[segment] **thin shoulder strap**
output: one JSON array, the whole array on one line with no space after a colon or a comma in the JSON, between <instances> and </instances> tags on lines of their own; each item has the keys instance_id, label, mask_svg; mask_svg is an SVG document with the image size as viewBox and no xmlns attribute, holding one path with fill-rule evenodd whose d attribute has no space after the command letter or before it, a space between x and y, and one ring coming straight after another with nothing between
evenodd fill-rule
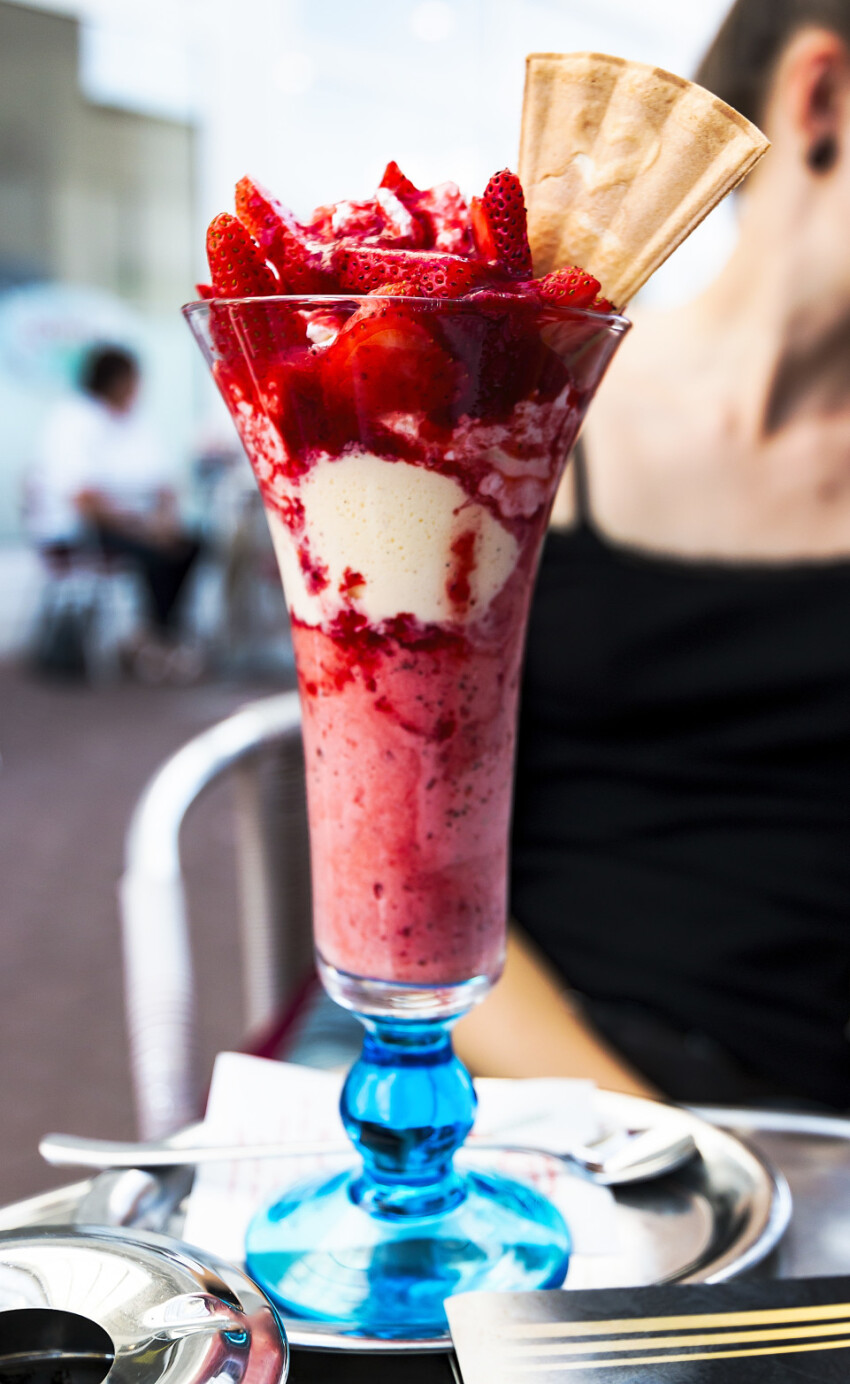
<instances>
[{"instance_id":1,"label":"thin shoulder strap","mask_svg":"<svg viewBox=\"0 0 850 1384\"><path fill-rule=\"evenodd\" d=\"M572 458L576 515L579 525L586 526L591 523L592 519L586 449L582 438L578 439L573 450Z\"/></svg>"}]
</instances>

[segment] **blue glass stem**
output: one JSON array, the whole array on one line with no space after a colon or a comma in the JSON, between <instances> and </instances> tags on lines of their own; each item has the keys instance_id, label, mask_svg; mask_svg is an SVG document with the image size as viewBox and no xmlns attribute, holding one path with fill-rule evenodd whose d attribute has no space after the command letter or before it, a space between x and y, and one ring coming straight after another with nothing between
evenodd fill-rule
<instances>
[{"instance_id":1,"label":"blue glass stem","mask_svg":"<svg viewBox=\"0 0 850 1384\"><path fill-rule=\"evenodd\" d=\"M570 1236L558 1209L526 1183L472 1167L456 1172L452 1161L472 1126L477 1101L469 1074L451 1049L452 1018L422 1019L359 1015L366 1029L362 1052L346 1079L341 1099L342 1120L363 1162L355 1169L328 1174L285 1189L252 1219L246 1238L246 1261L251 1274L285 1311L304 1318L336 1323L340 1329L391 1339L440 1335L447 1330L444 1299L454 1293L481 1289L521 1291L560 1286L569 1262Z\"/></svg>"},{"instance_id":2,"label":"blue glass stem","mask_svg":"<svg viewBox=\"0 0 850 1384\"><path fill-rule=\"evenodd\" d=\"M360 1016L366 1030L361 1055L349 1072L341 1097L341 1114L347 1133L363 1158L363 1168L352 1184L351 1199L371 1214L392 1219L444 1214L460 1204L466 1197L465 1182L453 1168L453 1155L462 1145L474 1122L476 1099L471 1077L452 1049L451 1034L452 1020L440 1019L416 1021Z\"/></svg>"}]
</instances>

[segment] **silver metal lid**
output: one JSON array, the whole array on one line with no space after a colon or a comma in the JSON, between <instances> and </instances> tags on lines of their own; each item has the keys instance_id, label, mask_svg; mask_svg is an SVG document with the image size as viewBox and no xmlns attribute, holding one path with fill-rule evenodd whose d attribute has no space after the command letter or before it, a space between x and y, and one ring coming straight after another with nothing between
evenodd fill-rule
<instances>
[{"instance_id":1,"label":"silver metal lid","mask_svg":"<svg viewBox=\"0 0 850 1384\"><path fill-rule=\"evenodd\" d=\"M60 1368L64 1377L95 1384L109 1372L110 1384L278 1384L286 1380L289 1356L285 1334L272 1304L244 1272L162 1235L103 1228L76 1230L63 1227L0 1234L0 1373L40 1375L49 1364L48 1379Z\"/></svg>"}]
</instances>

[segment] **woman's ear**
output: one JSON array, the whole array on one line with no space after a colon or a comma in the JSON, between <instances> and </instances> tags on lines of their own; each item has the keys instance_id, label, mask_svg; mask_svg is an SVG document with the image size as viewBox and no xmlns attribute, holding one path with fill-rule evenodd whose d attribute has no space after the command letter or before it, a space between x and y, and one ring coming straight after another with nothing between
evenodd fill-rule
<instances>
[{"instance_id":1,"label":"woman's ear","mask_svg":"<svg viewBox=\"0 0 850 1384\"><path fill-rule=\"evenodd\" d=\"M822 174L831 170L839 157L850 95L850 52L839 35L827 29L807 28L792 39L781 59L776 81L774 98L792 131L803 158L813 173Z\"/></svg>"}]
</instances>

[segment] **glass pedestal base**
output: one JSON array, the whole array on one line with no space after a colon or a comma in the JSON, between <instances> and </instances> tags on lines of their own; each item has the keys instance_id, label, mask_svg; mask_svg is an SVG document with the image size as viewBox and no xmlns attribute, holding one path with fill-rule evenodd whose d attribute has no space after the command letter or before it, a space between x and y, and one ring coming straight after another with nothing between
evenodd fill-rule
<instances>
[{"instance_id":1,"label":"glass pedestal base","mask_svg":"<svg viewBox=\"0 0 850 1384\"><path fill-rule=\"evenodd\" d=\"M443 1300L455 1292L483 1289L516 1291L560 1286L567 1271L571 1241L559 1210L530 1187L486 1170L457 1171L453 1159L473 1125L476 1100L470 1076L453 1051L450 1034L453 1018L417 1018L358 1014L365 1027L363 1051L347 1076L339 1103L343 1125L363 1160L362 1166L290 1188L252 1221L245 1241L249 1273L286 1312L319 1321L333 1321L354 1332L387 1338L438 1335L447 1331Z\"/></svg>"},{"instance_id":2,"label":"glass pedestal base","mask_svg":"<svg viewBox=\"0 0 850 1384\"><path fill-rule=\"evenodd\" d=\"M441 1213L392 1217L369 1210L363 1202L363 1177L357 1172L347 1171L290 1189L251 1222L246 1241L247 1271L287 1314L343 1323L355 1332L384 1338L438 1335L447 1330L444 1299L454 1293L473 1290L516 1291L558 1287L563 1282L569 1261L570 1239L562 1217L552 1204L524 1184L488 1173L472 1172L456 1176L457 1204Z\"/></svg>"}]
</instances>

